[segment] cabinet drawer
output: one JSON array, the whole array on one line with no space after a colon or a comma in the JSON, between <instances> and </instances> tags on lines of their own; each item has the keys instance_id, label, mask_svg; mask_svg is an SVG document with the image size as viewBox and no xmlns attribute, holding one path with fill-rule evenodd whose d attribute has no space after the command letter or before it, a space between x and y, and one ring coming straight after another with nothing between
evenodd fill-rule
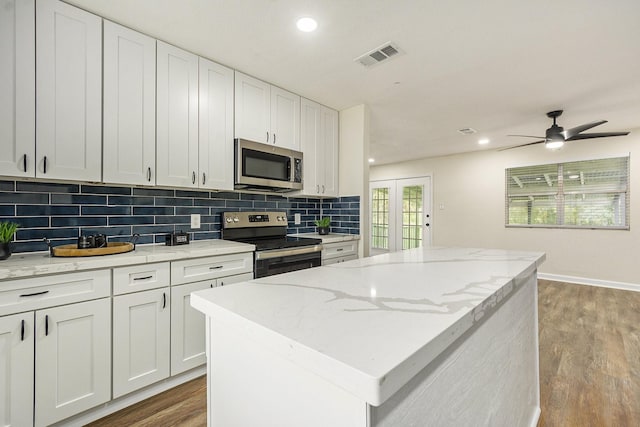
<instances>
[{"instance_id":1,"label":"cabinet drawer","mask_svg":"<svg viewBox=\"0 0 640 427\"><path fill-rule=\"evenodd\" d=\"M251 280L253 280L253 273L243 273L245 274L241 274L222 278L218 280L217 285L220 286L224 286L236 283L245 282Z\"/></svg>"},{"instance_id":2,"label":"cabinet drawer","mask_svg":"<svg viewBox=\"0 0 640 427\"><path fill-rule=\"evenodd\" d=\"M4 315L94 299L110 296L111 290L111 270L98 270L50 276L45 276L0 282L0 316Z\"/></svg>"},{"instance_id":3,"label":"cabinet drawer","mask_svg":"<svg viewBox=\"0 0 640 427\"><path fill-rule=\"evenodd\" d=\"M322 265L328 265L340 263L353 260L358 259L357 255L353 254L348 256L342 257L343 256L327 259L322 260Z\"/></svg>"},{"instance_id":4,"label":"cabinet drawer","mask_svg":"<svg viewBox=\"0 0 640 427\"><path fill-rule=\"evenodd\" d=\"M177 261L171 262L171 284L175 285L239 274L253 272L253 252L241 253Z\"/></svg>"},{"instance_id":5,"label":"cabinet drawer","mask_svg":"<svg viewBox=\"0 0 640 427\"><path fill-rule=\"evenodd\" d=\"M327 244L323 244L322 259L329 259L339 257L346 257L352 255L357 255L358 249L358 241L346 241L348 242L343 242Z\"/></svg>"},{"instance_id":6,"label":"cabinet drawer","mask_svg":"<svg viewBox=\"0 0 640 427\"><path fill-rule=\"evenodd\" d=\"M113 269L113 294L117 295L169 286L170 278L170 265L167 261L162 263L155 263L116 268Z\"/></svg>"}]
</instances>

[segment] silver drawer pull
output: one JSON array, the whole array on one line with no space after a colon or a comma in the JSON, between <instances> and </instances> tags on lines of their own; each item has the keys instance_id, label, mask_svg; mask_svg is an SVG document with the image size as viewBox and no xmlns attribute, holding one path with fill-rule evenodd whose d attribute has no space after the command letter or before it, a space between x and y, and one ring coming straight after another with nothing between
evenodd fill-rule
<instances>
[{"instance_id":1,"label":"silver drawer pull","mask_svg":"<svg viewBox=\"0 0 640 427\"><path fill-rule=\"evenodd\" d=\"M210 270L215 270L223 268L223 266L222 265L218 265L220 266L209 267Z\"/></svg>"},{"instance_id":2,"label":"silver drawer pull","mask_svg":"<svg viewBox=\"0 0 640 427\"><path fill-rule=\"evenodd\" d=\"M139 277L133 278L134 281L141 280L145 280L150 279L154 276L150 275L149 276Z\"/></svg>"},{"instance_id":3,"label":"silver drawer pull","mask_svg":"<svg viewBox=\"0 0 640 427\"><path fill-rule=\"evenodd\" d=\"M28 294L24 294L18 295L21 297L29 297L34 296L47 294L49 291L47 290L45 291L37 292Z\"/></svg>"}]
</instances>

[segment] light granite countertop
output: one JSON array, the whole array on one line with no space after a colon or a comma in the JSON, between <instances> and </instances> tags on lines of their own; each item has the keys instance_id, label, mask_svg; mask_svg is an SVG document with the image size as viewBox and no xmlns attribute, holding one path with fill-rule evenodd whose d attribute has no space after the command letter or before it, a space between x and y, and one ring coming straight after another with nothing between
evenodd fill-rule
<instances>
[{"instance_id":1,"label":"light granite countertop","mask_svg":"<svg viewBox=\"0 0 640 427\"><path fill-rule=\"evenodd\" d=\"M20 278L35 276L122 266L202 257L255 251L255 245L217 239L191 242L187 245L172 246L158 245L138 245L135 250L127 253L110 255L87 257L50 257L48 252L20 254L14 254L8 259L0 262L0 280Z\"/></svg>"},{"instance_id":2,"label":"light granite countertop","mask_svg":"<svg viewBox=\"0 0 640 427\"><path fill-rule=\"evenodd\" d=\"M337 233L331 233L327 235L320 235L316 232L314 233L307 233L293 234L290 236L297 237L318 238L322 239L322 242L327 244L332 243L355 240L360 240L360 235L347 234Z\"/></svg>"},{"instance_id":3,"label":"light granite countertop","mask_svg":"<svg viewBox=\"0 0 640 427\"><path fill-rule=\"evenodd\" d=\"M533 274L545 258L545 253L461 248L419 248L263 278L230 286L201 291L192 294L191 304L224 326L244 335L296 364L313 372L375 406L385 401L484 316L493 311Z\"/></svg>"}]
</instances>

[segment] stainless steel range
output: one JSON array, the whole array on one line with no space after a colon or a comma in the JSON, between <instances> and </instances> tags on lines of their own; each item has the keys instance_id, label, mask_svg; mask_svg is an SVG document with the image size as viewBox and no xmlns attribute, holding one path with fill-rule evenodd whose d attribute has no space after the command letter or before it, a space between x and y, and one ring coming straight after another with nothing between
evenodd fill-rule
<instances>
[{"instance_id":1,"label":"stainless steel range","mask_svg":"<svg viewBox=\"0 0 640 427\"><path fill-rule=\"evenodd\" d=\"M222 217L222 239L254 244L256 248L254 255L254 277L257 278L319 266L321 265L322 240L314 238L304 238L287 236L287 226L288 222L286 212L223 212Z\"/></svg>"}]
</instances>

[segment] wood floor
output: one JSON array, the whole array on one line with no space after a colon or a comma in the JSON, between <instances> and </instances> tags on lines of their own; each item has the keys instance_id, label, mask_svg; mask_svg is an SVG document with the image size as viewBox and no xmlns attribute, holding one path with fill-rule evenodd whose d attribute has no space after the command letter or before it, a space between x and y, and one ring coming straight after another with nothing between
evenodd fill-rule
<instances>
[{"instance_id":1,"label":"wood floor","mask_svg":"<svg viewBox=\"0 0 640 427\"><path fill-rule=\"evenodd\" d=\"M539 326L541 407L542 413L537 427L640 427L640 292L634 292L539 280ZM193 427L206 425L206 382L202 377L97 421L89 426L137 426L180 426Z\"/></svg>"}]
</instances>

